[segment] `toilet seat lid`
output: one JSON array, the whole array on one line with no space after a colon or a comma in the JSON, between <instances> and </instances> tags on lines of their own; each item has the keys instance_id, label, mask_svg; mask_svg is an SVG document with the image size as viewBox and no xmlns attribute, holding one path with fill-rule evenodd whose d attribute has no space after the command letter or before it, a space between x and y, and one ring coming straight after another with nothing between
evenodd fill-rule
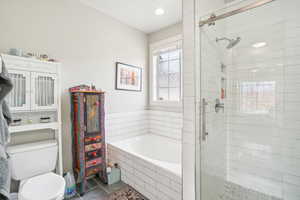
<instances>
[{"instance_id":1,"label":"toilet seat lid","mask_svg":"<svg viewBox=\"0 0 300 200\"><path fill-rule=\"evenodd\" d=\"M65 182L64 178L58 175L51 172L46 174L36 176L28 179L21 185L19 193L19 199L22 200L50 200L55 199L64 195L65 187Z\"/></svg>"}]
</instances>

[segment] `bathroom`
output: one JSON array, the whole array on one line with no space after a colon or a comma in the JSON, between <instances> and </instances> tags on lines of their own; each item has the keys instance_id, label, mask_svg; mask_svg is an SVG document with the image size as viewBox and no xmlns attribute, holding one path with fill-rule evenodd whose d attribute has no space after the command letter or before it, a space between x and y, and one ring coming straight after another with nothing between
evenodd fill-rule
<instances>
[{"instance_id":1,"label":"bathroom","mask_svg":"<svg viewBox=\"0 0 300 200\"><path fill-rule=\"evenodd\" d=\"M52 0L36 1L0 0L0 49L1 57L9 73L19 72L23 85L14 84L13 92L7 97L13 117L13 124L9 128L11 139L5 147L9 156L12 178L9 191L11 198L37 200L63 199L67 182L62 176L71 171L78 178L74 169L76 149L74 113L79 112L74 106L75 93L93 92L99 94L101 111L101 135L103 144L102 163L106 165L103 176L108 176L119 169L121 181L114 186L102 183L101 176L94 176L87 180L92 187L84 192L77 188L77 194L71 199L98 200L115 199L186 200L300 200L300 160L299 137L300 123L297 114L299 109L300 85L299 51L300 43L299 0L157 0L152 1L92 0ZM38 102L39 98L31 98L46 87L45 80L55 82L48 85L54 92L47 97L55 99L49 108L43 108ZM48 160L37 154L23 154L18 163L14 155L24 149L34 150L37 143L49 149ZM120 68L133 70L139 77L129 79L131 83L138 81L137 87L123 87ZM39 179L40 190L29 188L30 181L51 171L55 172L52 177L56 181L46 183ZM17 173L22 163L34 168L43 167L38 173L21 175ZM25 92L22 101L26 102L20 110L14 108L19 100L12 97L21 86ZM42 75L48 74L43 82L34 82ZM0 199L10 199L3 196L0 180ZM49 194L55 190L59 190L60 196ZM133 192L133 198L121 196ZM0 177L6 175L1 167ZM33 166L25 161L33 161Z\"/></svg>"}]
</instances>

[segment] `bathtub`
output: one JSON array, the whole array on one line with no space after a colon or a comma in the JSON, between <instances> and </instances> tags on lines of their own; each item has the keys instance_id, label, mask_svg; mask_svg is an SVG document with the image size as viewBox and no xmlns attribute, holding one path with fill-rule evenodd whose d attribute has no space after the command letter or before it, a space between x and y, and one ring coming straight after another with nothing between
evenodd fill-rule
<instances>
[{"instance_id":1,"label":"bathtub","mask_svg":"<svg viewBox=\"0 0 300 200\"><path fill-rule=\"evenodd\" d=\"M145 196L151 200L159 200L164 199L177 200L181 199L182 184L181 177L181 143L178 141L157 135L147 134L148 135L139 136L116 142L111 142L107 144L108 154L108 160L114 163L118 163L121 169L122 175L122 181L132 186Z\"/></svg>"}]
</instances>

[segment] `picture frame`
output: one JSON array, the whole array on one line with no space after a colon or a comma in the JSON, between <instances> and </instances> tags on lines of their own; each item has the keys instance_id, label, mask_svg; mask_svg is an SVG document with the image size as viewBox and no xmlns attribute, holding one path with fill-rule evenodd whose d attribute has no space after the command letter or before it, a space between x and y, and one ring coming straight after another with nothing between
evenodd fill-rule
<instances>
[{"instance_id":1,"label":"picture frame","mask_svg":"<svg viewBox=\"0 0 300 200\"><path fill-rule=\"evenodd\" d=\"M135 66L119 62L116 62L116 78L115 89L118 90L132 91L141 92L142 90L142 68L140 67Z\"/></svg>"}]
</instances>

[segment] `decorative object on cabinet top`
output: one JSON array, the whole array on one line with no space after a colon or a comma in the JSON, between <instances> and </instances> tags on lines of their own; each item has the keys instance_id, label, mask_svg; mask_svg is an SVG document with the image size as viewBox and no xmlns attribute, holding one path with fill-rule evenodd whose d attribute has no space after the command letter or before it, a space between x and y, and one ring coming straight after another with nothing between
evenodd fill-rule
<instances>
[{"instance_id":1,"label":"decorative object on cabinet top","mask_svg":"<svg viewBox=\"0 0 300 200\"><path fill-rule=\"evenodd\" d=\"M22 49L16 48L10 48L8 52L9 55L14 56L29 58L30 58L43 61L54 62L59 62L56 59L50 58L49 57L47 54L34 53L28 52L29 53L24 53Z\"/></svg>"},{"instance_id":2,"label":"decorative object on cabinet top","mask_svg":"<svg viewBox=\"0 0 300 200\"><path fill-rule=\"evenodd\" d=\"M29 71L43 72L52 73L59 73L61 63L57 62L52 62L44 61L32 58L23 57L10 55L6 54L1 54L2 59L3 59L6 64L6 67L11 69L15 69L15 68L20 70Z\"/></svg>"},{"instance_id":3,"label":"decorative object on cabinet top","mask_svg":"<svg viewBox=\"0 0 300 200\"><path fill-rule=\"evenodd\" d=\"M78 92L87 93L103 93L105 92L100 89L97 90L95 86L92 83L91 86L86 85L82 84L84 85L73 86L75 87L69 88L69 92L74 93Z\"/></svg>"}]
</instances>

